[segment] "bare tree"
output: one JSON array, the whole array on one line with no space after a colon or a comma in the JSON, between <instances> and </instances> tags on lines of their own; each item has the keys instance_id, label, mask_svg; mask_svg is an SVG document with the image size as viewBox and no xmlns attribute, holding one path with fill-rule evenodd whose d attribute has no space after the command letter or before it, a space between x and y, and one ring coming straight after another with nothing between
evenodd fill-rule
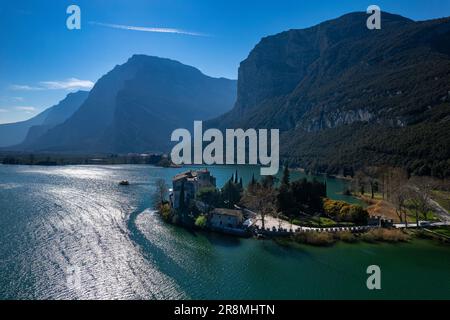
<instances>
[{"instance_id":1,"label":"bare tree","mask_svg":"<svg viewBox=\"0 0 450 320\"><path fill-rule=\"evenodd\" d=\"M366 194L365 193L366 179L365 173L361 170L360 170L356 172L352 182L353 187L362 195Z\"/></svg>"},{"instance_id":2,"label":"bare tree","mask_svg":"<svg viewBox=\"0 0 450 320\"><path fill-rule=\"evenodd\" d=\"M407 209L406 205L408 198L409 193L408 186L408 175L406 171L400 168L388 168L389 182L389 194L389 200L395 207L397 216L398 216L401 222L405 221L407 227Z\"/></svg>"},{"instance_id":3,"label":"bare tree","mask_svg":"<svg viewBox=\"0 0 450 320\"><path fill-rule=\"evenodd\" d=\"M388 173L390 168L388 166L384 165L383 165L379 167L379 173L380 187L382 194L382 198L385 199L386 199L386 193L388 178L387 180Z\"/></svg>"},{"instance_id":4,"label":"bare tree","mask_svg":"<svg viewBox=\"0 0 450 320\"><path fill-rule=\"evenodd\" d=\"M409 188L409 200L411 209L413 210L416 216L417 223L417 227L419 227L419 216L422 216L424 220L428 220L428 215L432 209L430 204L431 200L431 192L433 188L434 184L432 179L427 177L415 177L410 179Z\"/></svg>"},{"instance_id":5,"label":"bare tree","mask_svg":"<svg viewBox=\"0 0 450 320\"><path fill-rule=\"evenodd\" d=\"M161 205L162 204L167 200L168 190L167 184L166 183L164 179L158 179L155 181L155 185L156 189L153 198L153 203L155 207L155 208L159 209Z\"/></svg>"},{"instance_id":6,"label":"bare tree","mask_svg":"<svg viewBox=\"0 0 450 320\"><path fill-rule=\"evenodd\" d=\"M401 169L391 167L387 166L383 166L380 170L382 170L381 176L382 178L383 199L388 199L386 200L390 201L392 189L392 182L395 181L396 171L401 170Z\"/></svg>"},{"instance_id":7,"label":"bare tree","mask_svg":"<svg viewBox=\"0 0 450 320\"><path fill-rule=\"evenodd\" d=\"M275 190L272 185L263 184L263 185L258 183L251 186L245 191L241 201L243 205L253 210L256 210L260 214L262 222L262 228L265 229L265 219L266 215L273 214L276 210L276 194Z\"/></svg>"},{"instance_id":8,"label":"bare tree","mask_svg":"<svg viewBox=\"0 0 450 320\"><path fill-rule=\"evenodd\" d=\"M371 198L374 199L375 192L378 192L380 169L377 167L372 167L374 166L370 167L365 167L362 171L363 179L364 183L366 183L369 185L371 194Z\"/></svg>"},{"instance_id":9,"label":"bare tree","mask_svg":"<svg viewBox=\"0 0 450 320\"><path fill-rule=\"evenodd\" d=\"M391 201L392 203L395 207L396 213L399 218L400 222L405 222L406 228L408 223L407 218L407 206L406 206L408 198L408 189L406 185L402 185L404 186L400 186L393 191L391 195Z\"/></svg>"}]
</instances>

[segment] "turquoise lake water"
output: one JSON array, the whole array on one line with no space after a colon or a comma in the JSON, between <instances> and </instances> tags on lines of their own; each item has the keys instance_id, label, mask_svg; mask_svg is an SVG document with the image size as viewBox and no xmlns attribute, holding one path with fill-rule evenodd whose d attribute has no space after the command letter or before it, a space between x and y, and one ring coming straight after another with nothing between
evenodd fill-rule
<instances>
[{"instance_id":1,"label":"turquoise lake water","mask_svg":"<svg viewBox=\"0 0 450 320\"><path fill-rule=\"evenodd\" d=\"M172 176L184 170L131 165L46 167L0 165L0 299L242 299L342 299L351 298L362 299L399 298L450 299L450 247L427 241L415 241L411 243L395 245L379 244L339 244L330 248L319 248L304 246L297 248L282 247L271 241L240 239L208 233L194 233L163 223L151 209L151 198L156 178L165 178L169 183ZM382 275L382 291L369 291L366 286L366 267L373 264L381 266ZM357 201L342 195L346 181L327 178L328 197L350 201ZM220 186L229 178L236 167L210 167ZM238 172L247 182L259 168L239 167ZM79 286L70 285L71 273L76 268ZM132 184L127 187L118 187L118 181L128 179ZM295 172L293 178L301 177L301 173Z\"/></svg>"}]
</instances>

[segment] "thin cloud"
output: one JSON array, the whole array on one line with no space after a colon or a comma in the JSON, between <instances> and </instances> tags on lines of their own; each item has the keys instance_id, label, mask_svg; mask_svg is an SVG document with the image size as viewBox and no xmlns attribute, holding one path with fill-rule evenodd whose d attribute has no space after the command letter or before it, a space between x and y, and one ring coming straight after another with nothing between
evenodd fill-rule
<instances>
[{"instance_id":1,"label":"thin cloud","mask_svg":"<svg viewBox=\"0 0 450 320\"><path fill-rule=\"evenodd\" d=\"M0 113L4 113L9 111L8 110L1 108L0 109Z\"/></svg>"},{"instance_id":2,"label":"thin cloud","mask_svg":"<svg viewBox=\"0 0 450 320\"><path fill-rule=\"evenodd\" d=\"M10 88L11 90L24 91L29 91L52 90L63 90L86 89L90 89L94 86L94 82L87 80L82 80L75 78L70 78L65 80L59 81L45 81L39 82L39 86L21 85L11 85Z\"/></svg>"},{"instance_id":3,"label":"thin cloud","mask_svg":"<svg viewBox=\"0 0 450 320\"><path fill-rule=\"evenodd\" d=\"M32 113L36 111L36 108L31 106L18 106L13 108L17 110L18 111L23 111L28 113Z\"/></svg>"},{"instance_id":4,"label":"thin cloud","mask_svg":"<svg viewBox=\"0 0 450 320\"><path fill-rule=\"evenodd\" d=\"M180 34L194 36L208 36L208 35L201 33L188 31L180 29L172 28L145 27L124 25L104 23L92 21L91 20L90 24L100 26L112 28L117 29L146 32L159 33L165 33Z\"/></svg>"},{"instance_id":5,"label":"thin cloud","mask_svg":"<svg viewBox=\"0 0 450 320\"><path fill-rule=\"evenodd\" d=\"M11 90L24 91L34 91L43 90L43 88L33 86L25 85L11 85L10 88Z\"/></svg>"},{"instance_id":6,"label":"thin cloud","mask_svg":"<svg viewBox=\"0 0 450 320\"><path fill-rule=\"evenodd\" d=\"M40 82L41 86L45 87L46 89L55 90L59 90L64 89L62 90L83 89L91 89L94 85L95 84L91 81L87 80L82 80L75 78L69 78L69 79L62 81L46 81Z\"/></svg>"}]
</instances>

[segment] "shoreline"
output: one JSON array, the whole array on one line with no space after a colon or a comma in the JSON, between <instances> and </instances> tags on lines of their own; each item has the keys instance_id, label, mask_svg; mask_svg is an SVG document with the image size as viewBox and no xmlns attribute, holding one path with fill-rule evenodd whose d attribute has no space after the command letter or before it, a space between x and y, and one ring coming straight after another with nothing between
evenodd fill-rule
<instances>
[{"instance_id":1,"label":"shoreline","mask_svg":"<svg viewBox=\"0 0 450 320\"><path fill-rule=\"evenodd\" d=\"M70 165L114 165L137 164L151 164L163 167L175 168L211 166L212 165L199 164L176 165L169 162L167 154L163 153L146 153L138 154L133 153L125 154L103 153L82 154L60 153L33 153L9 151L4 151L0 150L0 164L11 165L63 166ZM305 168L297 167L288 168L292 172L300 172L306 175L321 176L325 176L328 178L350 181L352 177L333 174L329 174L321 172L315 173L308 172ZM215 164L212 166L228 166L225 164ZM262 165L255 165L245 164L244 165L260 167ZM281 164L277 175L283 170ZM159 160L154 159L147 163L151 157ZM161 160L164 164L157 165Z\"/></svg>"},{"instance_id":2,"label":"shoreline","mask_svg":"<svg viewBox=\"0 0 450 320\"><path fill-rule=\"evenodd\" d=\"M429 230L419 230L409 229L405 230L389 228L376 228L363 232L352 232L348 231L334 232L329 232L325 231L319 232L305 232L305 231L283 236L271 235L269 234L259 237L251 230L243 230L241 235L208 227L201 228L195 226L188 226L178 223L174 223L164 219L161 213L157 210L155 210L159 218L164 223L189 231L214 234L219 234L223 236L236 239L250 239L258 241L262 241L269 240L281 246L285 246L294 247L298 246L319 247L326 247L330 248L342 243L354 245L360 244L393 245L410 243L417 240L425 240L430 241L436 244L447 246L450 244L450 240L436 233L426 232Z\"/></svg>"},{"instance_id":3,"label":"shoreline","mask_svg":"<svg viewBox=\"0 0 450 320\"><path fill-rule=\"evenodd\" d=\"M322 175L327 177L328 178L338 179L343 180L350 181L353 179L349 176L346 176L333 174L329 174L324 172L313 173L313 174L306 172L308 171L304 168L299 167L296 167L288 169L293 172L300 172L306 175L320 176Z\"/></svg>"}]
</instances>

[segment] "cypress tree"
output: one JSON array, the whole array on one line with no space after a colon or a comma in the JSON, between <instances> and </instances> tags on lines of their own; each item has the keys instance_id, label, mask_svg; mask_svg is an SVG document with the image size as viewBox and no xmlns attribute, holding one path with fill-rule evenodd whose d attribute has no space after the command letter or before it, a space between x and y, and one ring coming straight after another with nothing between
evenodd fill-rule
<instances>
[{"instance_id":1,"label":"cypress tree","mask_svg":"<svg viewBox=\"0 0 450 320\"><path fill-rule=\"evenodd\" d=\"M281 180L282 185L289 186L290 182L290 174L289 169L287 165L285 165L283 173L282 182Z\"/></svg>"},{"instance_id":2,"label":"cypress tree","mask_svg":"<svg viewBox=\"0 0 450 320\"><path fill-rule=\"evenodd\" d=\"M255 185L256 183L255 177L254 173L252 174L251 185Z\"/></svg>"},{"instance_id":3,"label":"cypress tree","mask_svg":"<svg viewBox=\"0 0 450 320\"><path fill-rule=\"evenodd\" d=\"M184 211L185 203L185 195L184 186L184 182L182 182L180 193L179 202L179 207L180 211Z\"/></svg>"}]
</instances>

